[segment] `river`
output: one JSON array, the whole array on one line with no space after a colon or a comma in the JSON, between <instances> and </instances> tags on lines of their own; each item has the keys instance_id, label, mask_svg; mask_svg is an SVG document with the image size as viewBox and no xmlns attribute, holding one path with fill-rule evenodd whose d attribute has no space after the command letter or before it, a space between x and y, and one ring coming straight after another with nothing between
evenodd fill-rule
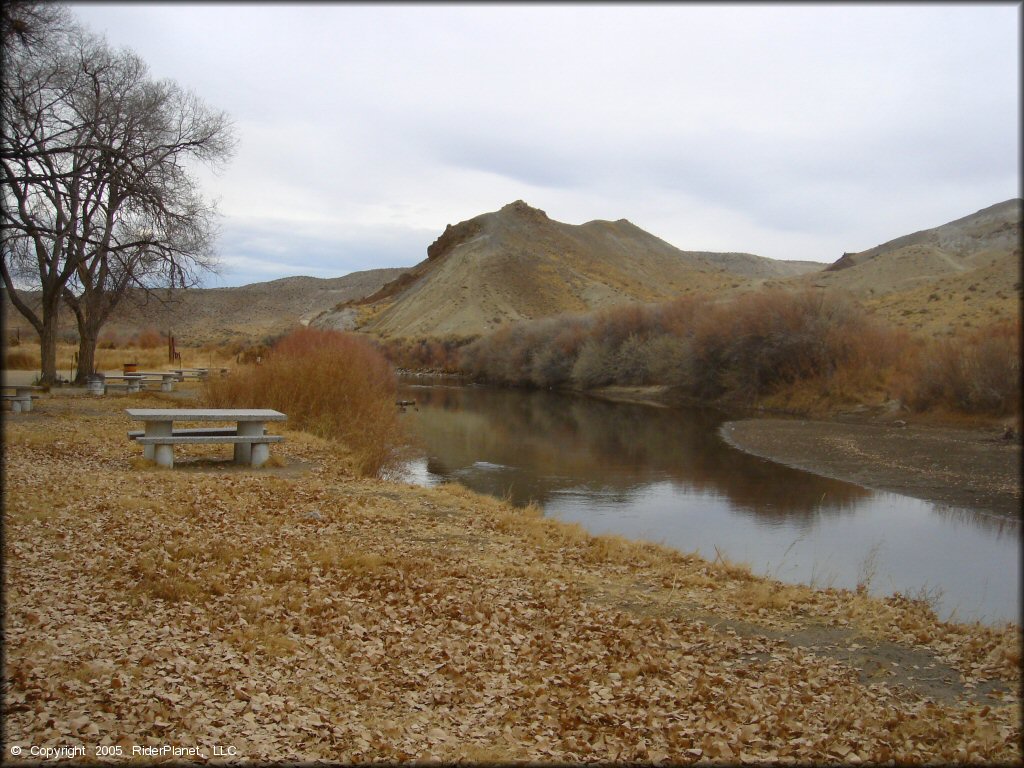
<instances>
[{"instance_id":1,"label":"river","mask_svg":"<svg viewBox=\"0 0 1024 768\"><path fill-rule=\"evenodd\" d=\"M896 494L879 492L776 464L729 447L717 434L724 415L708 409L670 409L600 400L581 395L404 381L399 396L418 404L404 415L417 442L416 455L405 465L404 480L428 486L452 481L521 505L536 501L550 517L579 523L594 534L614 533L749 565L754 573L793 583L852 588L863 581L876 596L901 593L930 599L941 618L990 623L1020 620L1020 521L968 509L946 507Z\"/></svg>"}]
</instances>

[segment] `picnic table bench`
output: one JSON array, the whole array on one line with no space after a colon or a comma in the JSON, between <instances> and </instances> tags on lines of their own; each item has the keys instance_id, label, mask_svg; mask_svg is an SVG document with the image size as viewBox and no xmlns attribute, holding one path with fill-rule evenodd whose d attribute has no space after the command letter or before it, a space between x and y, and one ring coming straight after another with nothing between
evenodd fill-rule
<instances>
[{"instance_id":1,"label":"picnic table bench","mask_svg":"<svg viewBox=\"0 0 1024 768\"><path fill-rule=\"evenodd\" d=\"M185 368L173 369L182 379L187 378L192 378L202 380L206 379L210 376L212 372L217 371L222 376L226 376L230 370L225 367L216 368L200 367L193 367L191 368Z\"/></svg>"},{"instance_id":2,"label":"picnic table bench","mask_svg":"<svg viewBox=\"0 0 1024 768\"><path fill-rule=\"evenodd\" d=\"M4 385L0 386L5 391L11 390L14 394L4 394L1 396L3 401L11 402L11 409L13 413L28 412L32 411L32 400L39 398L31 393L35 391L41 391L43 388L39 386L13 384L15 385Z\"/></svg>"},{"instance_id":3,"label":"picnic table bench","mask_svg":"<svg viewBox=\"0 0 1024 768\"><path fill-rule=\"evenodd\" d=\"M104 375L104 381L105 387L124 387L127 393L140 392L144 378L138 374L129 374L120 375ZM112 380L119 383L112 384L108 382Z\"/></svg>"},{"instance_id":4,"label":"picnic table bench","mask_svg":"<svg viewBox=\"0 0 1024 768\"><path fill-rule=\"evenodd\" d=\"M168 392L174 392L174 381L182 381L183 377L176 371L139 371L130 373L124 375L129 376L138 376L142 382L153 379L160 379L161 391Z\"/></svg>"},{"instance_id":5,"label":"picnic table bench","mask_svg":"<svg viewBox=\"0 0 1024 768\"><path fill-rule=\"evenodd\" d=\"M234 463L260 467L269 459L269 445L284 440L283 436L266 434L266 422L287 420L287 416L275 410L265 409L125 409L130 418L145 422L143 431L130 431L127 436L143 446L144 456L165 467L173 467L173 446L181 444L234 444ZM216 427L173 429L174 422L233 422L235 427Z\"/></svg>"}]
</instances>

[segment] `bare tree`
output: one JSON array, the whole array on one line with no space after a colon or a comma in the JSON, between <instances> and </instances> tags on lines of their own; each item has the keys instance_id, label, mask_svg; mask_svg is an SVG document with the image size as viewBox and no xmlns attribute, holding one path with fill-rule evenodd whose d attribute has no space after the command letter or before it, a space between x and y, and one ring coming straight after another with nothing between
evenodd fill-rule
<instances>
[{"instance_id":1,"label":"bare tree","mask_svg":"<svg viewBox=\"0 0 1024 768\"><path fill-rule=\"evenodd\" d=\"M12 304L33 324L40 336L43 382L56 379L57 320L61 299L74 310L80 333L80 379L91 373L100 328L130 288L194 285L200 273L214 264L212 245L215 209L202 198L189 168L196 160L216 164L228 158L234 142L228 117L207 108L200 100L171 81L152 81L143 60L129 51L114 51L104 40L73 29L61 46L16 51L2 85L6 114L0 158L3 168L3 279ZM38 314L16 294L21 286L37 287L42 295Z\"/></svg>"},{"instance_id":2,"label":"bare tree","mask_svg":"<svg viewBox=\"0 0 1024 768\"><path fill-rule=\"evenodd\" d=\"M0 42L4 47L17 45L25 49L37 49L42 46L52 45L55 39L61 35L69 33L75 26L66 7L50 2L30 2L17 1L3 3L0 7Z\"/></svg>"},{"instance_id":3,"label":"bare tree","mask_svg":"<svg viewBox=\"0 0 1024 768\"><path fill-rule=\"evenodd\" d=\"M74 38L83 46L88 45L80 30L31 27L30 45L20 43L23 37L11 31L5 14L3 46L5 68L0 86L3 101L0 158L3 204L1 209L3 259L0 263L8 300L30 321L40 337L43 381L52 382L56 375L57 322L62 289L76 269L78 256L73 249L74 229L82 204L81 183L76 181L86 171L85 151L93 141L88 123L74 119L62 101L80 85L70 57L62 52L63 44ZM17 294L20 287L39 288L40 294L38 313Z\"/></svg>"},{"instance_id":4,"label":"bare tree","mask_svg":"<svg viewBox=\"0 0 1024 768\"><path fill-rule=\"evenodd\" d=\"M216 265L212 246L216 209L201 196L188 165L197 160L216 165L228 157L233 141L227 116L210 111L200 100L171 81L152 82L147 76L145 65L133 53L120 52L88 75L95 82L78 111L83 114L101 112L105 119L97 131L103 151L94 184L103 187L101 201L86 220L88 254L64 289L64 298L76 315L79 333L79 379L83 379L92 371L99 331L117 305L135 288L147 294L155 287L184 288L198 284L200 274ZM101 110L94 110L90 102L97 97L104 102ZM117 87L103 88L111 80Z\"/></svg>"}]
</instances>

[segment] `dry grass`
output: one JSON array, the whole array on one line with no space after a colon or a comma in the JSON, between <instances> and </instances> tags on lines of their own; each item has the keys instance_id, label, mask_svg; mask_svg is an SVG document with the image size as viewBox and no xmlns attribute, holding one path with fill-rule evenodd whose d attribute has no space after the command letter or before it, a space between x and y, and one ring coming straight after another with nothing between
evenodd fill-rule
<instances>
[{"instance_id":1,"label":"dry grass","mask_svg":"<svg viewBox=\"0 0 1024 768\"><path fill-rule=\"evenodd\" d=\"M225 367L234 364L234 357L224 350L212 348L184 347L179 346L177 350L181 355L180 363L176 362L173 366L169 363L165 340L161 345L145 348L131 346L121 347L98 347L96 351L96 369L100 371L120 370L125 363L137 363L141 370L157 370L170 367ZM40 370L41 364L38 344L23 343L19 346L5 353L5 368L11 370ZM67 376L73 368L78 350L77 344L57 344L57 370L60 375Z\"/></svg>"},{"instance_id":2,"label":"dry grass","mask_svg":"<svg viewBox=\"0 0 1024 768\"><path fill-rule=\"evenodd\" d=\"M352 335L306 328L293 332L278 342L259 365L240 366L227 378L211 377L206 384L205 401L213 407L249 407L274 408L287 414L291 425L319 436L339 440L352 451L359 473L376 477L387 472L398 459L398 447L402 441L396 403L395 376L389 364L368 342Z\"/></svg>"}]
</instances>

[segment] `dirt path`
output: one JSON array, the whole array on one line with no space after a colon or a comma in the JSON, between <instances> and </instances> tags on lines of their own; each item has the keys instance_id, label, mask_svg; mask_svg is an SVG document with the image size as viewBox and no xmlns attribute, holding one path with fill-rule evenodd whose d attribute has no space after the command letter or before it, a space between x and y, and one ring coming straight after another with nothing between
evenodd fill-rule
<instances>
[{"instance_id":1,"label":"dirt path","mask_svg":"<svg viewBox=\"0 0 1024 768\"><path fill-rule=\"evenodd\" d=\"M790 466L875 489L888 491L947 505L1012 516L1019 515L1021 500L1021 444L1019 439L1003 439L996 429L961 429L925 426L786 419L753 419L728 422L721 427L721 436L733 446L752 454Z\"/></svg>"}]
</instances>

